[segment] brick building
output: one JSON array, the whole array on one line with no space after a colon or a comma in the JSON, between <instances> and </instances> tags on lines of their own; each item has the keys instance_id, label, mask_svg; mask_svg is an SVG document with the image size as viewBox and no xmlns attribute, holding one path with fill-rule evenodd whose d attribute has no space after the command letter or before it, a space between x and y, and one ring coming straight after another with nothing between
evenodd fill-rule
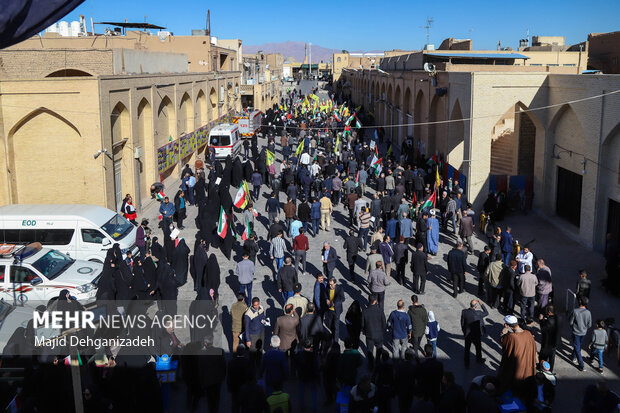
<instances>
[{"instance_id":1,"label":"brick building","mask_svg":"<svg viewBox=\"0 0 620 413\"><path fill-rule=\"evenodd\" d=\"M89 203L116 209L126 193L132 193L138 207L150 199L149 186L156 181L170 182L178 177L184 163L191 163L204 151L208 130L213 124L226 120L228 115L240 110L240 71L188 72L191 65L186 54L117 48L91 49L39 49L25 48L21 45L0 52L0 186L0 203ZM166 188L166 194L174 196L175 188ZM230 60L228 69L237 68Z\"/></svg>"},{"instance_id":2,"label":"brick building","mask_svg":"<svg viewBox=\"0 0 620 413\"><path fill-rule=\"evenodd\" d=\"M620 94L615 93L600 97L595 96L620 90L620 75L581 75L587 60L579 56L585 52L530 51L476 51L422 51L381 60L380 69L344 69L339 85L343 99L368 108L374 115L376 125L385 125L388 138L392 140L397 155L405 137L412 136L418 149L427 154L442 153L450 166L443 172L449 176L460 175L470 199L479 211L490 190L521 189L521 198L539 211L555 219L585 245L599 249L603 248L605 232L620 233L620 123L617 116L620 111ZM531 53L545 53L536 57L540 63L529 64ZM430 73L424 70L424 63L431 63L434 67ZM565 63L558 65L558 52Z\"/></svg>"}]
</instances>

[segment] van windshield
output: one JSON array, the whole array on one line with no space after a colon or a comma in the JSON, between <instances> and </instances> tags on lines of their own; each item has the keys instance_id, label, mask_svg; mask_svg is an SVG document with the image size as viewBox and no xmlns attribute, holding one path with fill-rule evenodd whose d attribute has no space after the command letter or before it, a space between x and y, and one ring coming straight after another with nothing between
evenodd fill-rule
<instances>
[{"instance_id":1,"label":"van windshield","mask_svg":"<svg viewBox=\"0 0 620 413\"><path fill-rule=\"evenodd\" d=\"M32 266L42 274L49 280L51 280L55 278L67 269L74 261L74 260L56 250L51 250L42 257L33 263Z\"/></svg>"},{"instance_id":2,"label":"van windshield","mask_svg":"<svg viewBox=\"0 0 620 413\"><path fill-rule=\"evenodd\" d=\"M117 214L101 227L104 231L116 241L120 240L130 233L132 228L132 224L123 217Z\"/></svg>"},{"instance_id":3,"label":"van windshield","mask_svg":"<svg viewBox=\"0 0 620 413\"><path fill-rule=\"evenodd\" d=\"M230 136L228 135L211 135L210 138L210 145L213 146L229 146L230 144Z\"/></svg>"}]
</instances>

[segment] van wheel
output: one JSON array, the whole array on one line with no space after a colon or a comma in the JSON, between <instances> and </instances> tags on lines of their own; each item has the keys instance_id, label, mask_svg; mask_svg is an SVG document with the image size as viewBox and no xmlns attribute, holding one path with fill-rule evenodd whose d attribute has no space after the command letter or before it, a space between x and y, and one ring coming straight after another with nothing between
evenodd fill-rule
<instances>
[{"instance_id":1,"label":"van wheel","mask_svg":"<svg viewBox=\"0 0 620 413\"><path fill-rule=\"evenodd\" d=\"M100 263L98 264L103 264L103 262L101 260L97 259L90 259L87 261L91 262Z\"/></svg>"}]
</instances>

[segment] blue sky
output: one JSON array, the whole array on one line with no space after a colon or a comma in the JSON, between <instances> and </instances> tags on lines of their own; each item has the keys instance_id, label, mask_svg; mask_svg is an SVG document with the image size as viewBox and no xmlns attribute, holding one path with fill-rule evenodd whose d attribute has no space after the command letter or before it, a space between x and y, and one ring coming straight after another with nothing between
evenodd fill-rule
<instances>
[{"instance_id":1,"label":"blue sky","mask_svg":"<svg viewBox=\"0 0 620 413\"><path fill-rule=\"evenodd\" d=\"M88 0L62 20L77 20L80 13L84 15L89 23L92 15L95 21L143 21L146 14L148 22L166 27L177 35L190 35L191 29L204 28L207 8L211 10L212 34L222 38L241 38L245 44L258 44L291 40L308 42L325 47L352 50L420 49L425 42L425 19L432 16L431 43L438 45L445 37L473 38L475 49L495 49L498 41L504 46L518 47L518 39L525 37L528 27L531 35L565 35L567 44L574 44L586 39L588 33L619 30L620 0L594 0L587 2L572 0L523 0L516 2L471 0L467 1L446 0L442 1L393 0L383 1L339 1L313 0L302 8L293 0L258 1L226 0L211 3L194 0L176 1L150 0Z\"/></svg>"}]
</instances>

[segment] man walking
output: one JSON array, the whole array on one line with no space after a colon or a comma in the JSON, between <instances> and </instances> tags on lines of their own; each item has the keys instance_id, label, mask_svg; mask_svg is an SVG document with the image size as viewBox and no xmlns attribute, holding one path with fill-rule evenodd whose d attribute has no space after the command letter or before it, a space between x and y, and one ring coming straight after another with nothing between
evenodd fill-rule
<instances>
[{"instance_id":1,"label":"man walking","mask_svg":"<svg viewBox=\"0 0 620 413\"><path fill-rule=\"evenodd\" d=\"M244 315L248 309L246 302L250 300L246 298L242 292L237 295L237 300L231 307L232 330L233 344L233 353L236 353L238 347L240 343L240 336L243 330L243 321Z\"/></svg>"},{"instance_id":2,"label":"man walking","mask_svg":"<svg viewBox=\"0 0 620 413\"><path fill-rule=\"evenodd\" d=\"M408 261L408 246L404 242L405 238L401 236L398 243L394 246L394 255L393 257L396 268L396 282L401 285L405 285L405 273L406 265Z\"/></svg>"},{"instance_id":3,"label":"man walking","mask_svg":"<svg viewBox=\"0 0 620 413\"><path fill-rule=\"evenodd\" d=\"M294 310L294 304L288 304L284 306L284 315L277 318L273 330L273 334L280 337L280 344L279 349L284 352L288 352L291 348L294 342L299 343L297 332L297 327L299 324L299 315Z\"/></svg>"},{"instance_id":4,"label":"man walking","mask_svg":"<svg viewBox=\"0 0 620 413\"><path fill-rule=\"evenodd\" d=\"M385 288L389 285L389 281L383 269L383 263L380 261L376 263L376 269L370 272L367 280L370 292L375 294L378 299L378 304L382 312L384 310Z\"/></svg>"},{"instance_id":5,"label":"man walking","mask_svg":"<svg viewBox=\"0 0 620 413\"><path fill-rule=\"evenodd\" d=\"M538 280L536 276L531 273L531 268L528 264L524 266L525 273L520 276L518 283L520 288L521 300L521 318L525 320L528 324L533 320L534 314L534 308L536 291L536 287L538 284Z\"/></svg>"},{"instance_id":6,"label":"man walking","mask_svg":"<svg viewBox=\"0 0 620 413\"><path fill-rule=\"evenodd\" d=\"M360 239L355 235L354 230L350 229L349 232L349 237L345 238L344 247L346 251L346 257L349 270L349 276L350 280L355 282L355 265L357 256L362 249L362 244Z\"/></svg>"},{"instance_id":7,"label":"man walking","mask_svg":"<svg viewBox=\"0 0 620 413\"><path fill-rule=\"evenodd\" d=\"M408 315L410 318L412 327L411 340L416 359L418 356L418 351L423 354L421 346L421 341L425 333L428 322L428 313L424 306L419 303L417 295L412 295L411 298L412 304L408 310Z\"/></svg>"},{"instance_id":8,"label":"man walking","mask_svg":"<svg viewBox=\"0 0 620 413\"><path fill-rule=\"evenodd\" d=\"M423 244L419 243L417 245L417 249L412 255L411 265L411 269L413 274L413 290L415 294L423 295L425 287L426 279L426 275L429 273L428 268L428 261L427 254L423 250Z\"/></svg>"},{"instance_id":9,"label":"man walking","mask_svg":"<svg viewBox=\"0 0 620 413\"><path fill-rule=\"evenodd\" d=\"M340 324L339 322L340 316L343 310L344 292L341 286L337 284L336 278L330 277L325 293L326 297L326 302L325 320L324 320L326 327L332 332L332 340L337 343L339 339L339 334Z\"/></svg>"},{"instance_id":10,"label":"man walking","mask_svg":"<svg viewBox=\"0 0 620 413\"><path fill-rule=\"evenodd\" d=\"M304 229L300 227L299 231L299 235L294 238L293 243L293 249L295 256L295 269L298 270L299 268L300 261L302 265L302 274L306 272L306 256L309 249L309 242L307 237L306 237Z\"/></svg>"},{"instance_id":11,"label":"man walking","mask_svg":"<svg viewBox=\"0 0 620 413\"><path fill-rule=\"evenodd\" d=\"M245 313L244 318L244 324L245 330L244 334L247 348L249 348L251 352L255 353L264 344L265 316L264 308L260 304L260 300L257 296L252 299L251 305Z\"/></svg>"},{"instance_id":12,"label":"man walking","mask_svg":"<svg viewBox=\"0 0 620 413\"><path fill-rule=\"evenodd\" d=\"M294 291L294 287L298 282L298 278L296 268L293 267L291 257L286 257L284 261L285 265L280 269L279 274L277 281L278 287L278 291L282 294L283 302L286 302L287 299L293 296Z\"/></svg>"},{"instance_id":13,"label":"man walking","mask_svg":"<svg viewBox=\"0 0 620 413\"><path fill-rule=\"evenodd\" d=\"M469 368L470 363L469 359L471 346L473 343L476 353L476 359L478 363L483 363L484 359L482 358L481 343L482 336L484 332L484 317L488 316L488 312L484 305L478 300L472 300L470 303L470 308L463 310L461 314L461 328L465 338L464 359L465 368Z\"/></svg>"},{"instance_id":14,"label":"man walking","mask_svg":"<svg viewBox=\"0 0 620 413\"><path fill-rule=\"evenodd\" d=\"M383 347L384 335L386 324L385 314L378 304L378 296L372 292L369 296L369 306L362 312L362 330L366 338L367 357L369 368L372 369L374 362L375 349L379 350Z\"/></svg>"},{"instance_id":15,"label":"man walking","mask_svg":"<svg viewBox=\"0 0 620 413\"><path fill-rule=\"evenodd\" d=\"M588 330L592 325L592 320L590 311L587 309L588 299L585 297L578 297L578 308L574 309L569 318L569 324L571 328L571 335L573 347L573 351L571 356L573 363L576 359L578 363L578 369L583 372L584 368L584 364L581 353L583 342Z\"/></svg>"},{"instance_id":16,"label":"man walking","mask_svg":"<svg viewBox=\"0 0 620 413\"><path fill-rule=\"evenodd\" d=\"M279 215L280 211L280 205L279 201L276 197L276 192L274 191L269 199L267 200L265 210L268 214L269 222L270 226L274 222L275 218Z\"/></svg>"},{"instance_id":17,"label":"man walking","mask_svg":"<svg viewBox=\"0 0 620 413\"><path fill-rule=\"evenodd\" d=\"M392 333L393 343L393 359L405 359L405 353L408 347L408 341L411 337L412 327L411 320L405 309L405 304L403 300L399 300L397 303L397 309L392 311L388 319L387 324Z\"/></svg>"},{"instance_id":18,"label":"man walking","mask_svg":"<svg viewBox=\"0 0 620 413\"><path fill-rule=\"evenodd\" d=\"M328 279L332 279L334 270L335 269L338 258L336 250L332 247L331 247L329 242L325 242L322 251L323 272L327 275Z\"/></svg>"},{"instance_id":19,"label":"man walking","mask_svg":"<svg viewBox=\"0 0 620 413\"><path fill-rule=\"evenodd\" d=\"M284 261L284 254L286 249L286 245L283 238L283 232L281 229L276 236L271 241L270 253L272 261L274 258L276 263L275 268L275 277L277 281L278 273L282 266Z\"/></svg>"},{"instance_id":20,"label":"man walking","mask_svg":"<svg viewBox=\"0 0 620 413\"><path fill-rule=\"evenodd\" d=\"M333 210L333 205L331 200L326 194L320 199L321 225L321 229L328 232L331 225L330 217Z\"/></svg>"},{"instance_id":21,"label":"man walking","mask_svg":"<svg viewBox=\"0 0 620 413\"><path fill-rule=\"evenodd\" d=\"M255 270L255 266L253 262L249 259L249 254L245 251L242 256L243 260L237 263L235 274L237 275L240 286L239 293L244 294L247 300L247 304L250 305L250 297L252 297L252 287L254 276Z\"/></svg>"},{"instance_id":22,"label":"man walking","mask_svg":"<svg viewBox=\"0 0 620 413\"><path fill-rule=\"evenodd\" d=\"M457 297L458 294L464 292L465 277L465 273L467 266L466 257L462 250L463 246L462 240L457 241L457 246L448 253L448 270L451 274L453 289L453 297Z\"/></svg>"}]
</instances>

